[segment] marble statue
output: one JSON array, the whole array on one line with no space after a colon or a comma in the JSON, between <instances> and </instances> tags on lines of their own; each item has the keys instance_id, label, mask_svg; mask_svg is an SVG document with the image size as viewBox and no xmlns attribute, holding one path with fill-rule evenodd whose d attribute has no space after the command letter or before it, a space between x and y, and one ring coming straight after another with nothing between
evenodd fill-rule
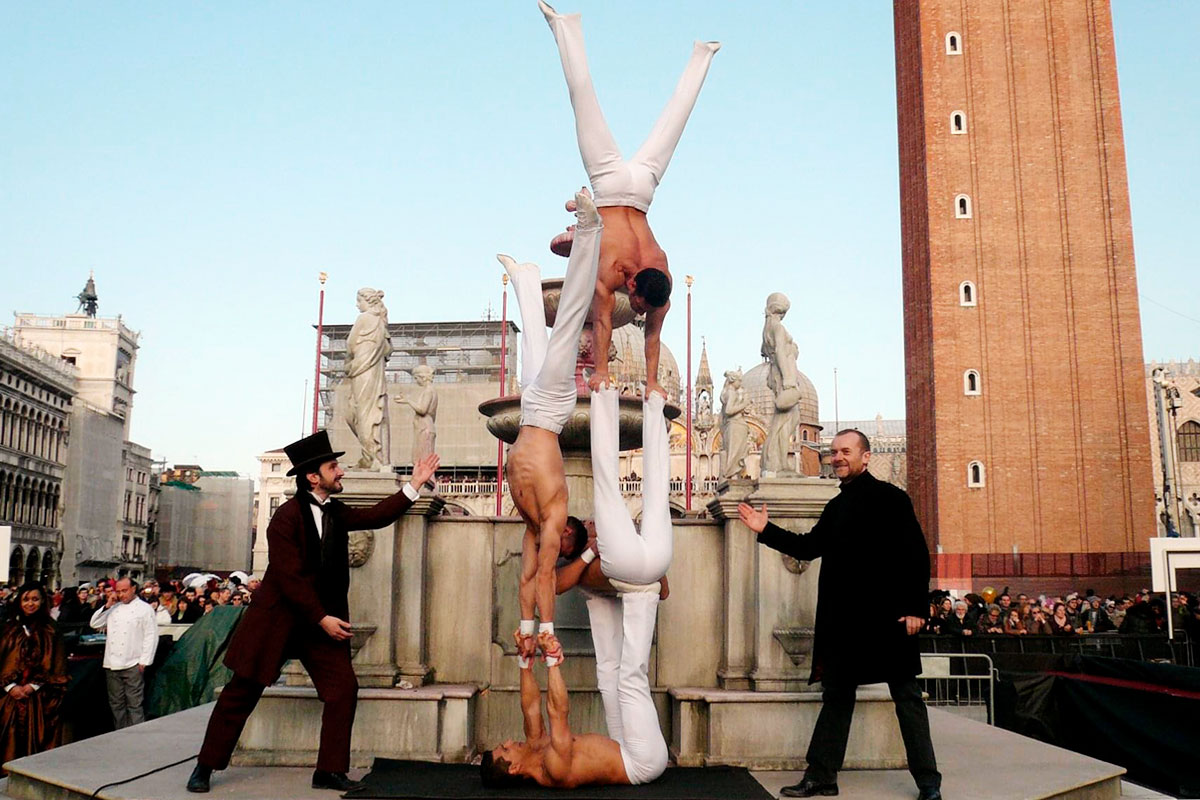
<instances>
[{"instance_id":1,"label":"marble statue","mask_svg":"<svg viewBox=\"0 0 1200 800\"><path fill-rule=\"evenodd\" d=\"M387 472L391 454L385 451L382 437L386 435L384 420L386 411L385 365L392 349L388 327L387 310L382 301L384 295L382 291L363 287L357 294L357 306L360 312L349 334L347 345L346 372L345 376L350 385L346 409L346 422L360 444L361 454L355 468Z\"/></svg>"},{"instance_id":2,"label":"marble statue","mask_svg":"<svg viewBox=\"0 0 1200 800\"><path fill-rule=\"evenodd\" d=\"M721 432L722 438L721 461L721 477L726 480L739 478L745 476L745 461L750 449L750 432L745 413L749 406L749 400L742 386L742 371L738 370L725 371L725 382L721 394Z\"/></svg>"},{"instance_id":3,"label":"marble statue","mask_svg":"<svg viewBox=\"0 0 1200 800\"><path fill-rule=\"evenodd\" d=\"M792 436L799 424L800 410L800 395L797 364L798 346L781 322L791 306L784 293L776 292L767 297L761 354L768 363L767 385L774 395L774 412L762 452L761 472L764 477L798 474L789 461L788 456Z\"/></svg>"},{"instance_id":4,"label":"marble statue","mask_svg":"<svg viewBox=\"0 0 1200 800\"><path fill-rule=\"evenodd\" d=\"M411 396L401 395L396 398L397 403L408 405L414 413L413 426L412 461L414 465L422 458L435 452L436 430L436 420L438 404L438 394L433 385L434 370L427 365L417 365L412 373L418 387L417 392Z\"/></svg>"}]
</instances>

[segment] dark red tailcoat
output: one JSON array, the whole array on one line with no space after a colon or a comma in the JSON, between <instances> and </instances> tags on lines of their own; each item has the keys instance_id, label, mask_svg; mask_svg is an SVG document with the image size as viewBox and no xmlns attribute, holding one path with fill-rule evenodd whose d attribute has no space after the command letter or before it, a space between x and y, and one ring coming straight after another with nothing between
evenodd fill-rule
<instances>
[{"instance_id":1,"label":"dark red tailcoat","mask_svg":"<svg viewBox=\"0 0 1200 800\"><path fill-rule=\"evenodd\" d=\"M327 614L349 622L348 593L349 586L348 531L378 529L394 523L413 503L401 490L370 508L353 508L337 500L330 500L330 525L324 543L318 533L307 494L295 496L277 508L267 530L269 566L251 604L235 632L223 662L237 675L266 686L275 682L285 661L295 656L295 644L305 638L329 639L317 623Z\"/></svg>"}]
</instances>

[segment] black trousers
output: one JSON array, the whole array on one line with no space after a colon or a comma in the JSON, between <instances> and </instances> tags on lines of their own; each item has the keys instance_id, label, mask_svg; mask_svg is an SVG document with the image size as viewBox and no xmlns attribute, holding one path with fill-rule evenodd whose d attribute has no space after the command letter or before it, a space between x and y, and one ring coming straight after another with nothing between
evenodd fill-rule
<instances>
[{"instance_id":1,"label":"black trousers","mask_svg":"<svg viewBox=\"0 0 1200 800\"><path fill-rule=\"evenodd\" d=\"M338 644L330 642L315 642L299 647L299 659L311 677L323 706L320 742L316 770L345 773L350 767L351 730L355 716L358 684L351 664L349 648L345 643ZM222 691L209 720L198 763L217 770L226 768L246 722L266 688L253 680L235 675Z\"/></svg>"},{"instance_id":2,"label":"black trousers","mask_svg":"<svg viewBox=\"0 0 1200 800\"><path fill-rule=\"evenodd\" d=\"M843 764L856 697L857 685L824 683L821 709L806 756L807 764L805 776L817 783L833 783ZM937 769L930 731L927 711L918 681L914 678L888 682L906 752L910 772L919 788L940 788L941 776Z\"/></svg>"}]
</instances>

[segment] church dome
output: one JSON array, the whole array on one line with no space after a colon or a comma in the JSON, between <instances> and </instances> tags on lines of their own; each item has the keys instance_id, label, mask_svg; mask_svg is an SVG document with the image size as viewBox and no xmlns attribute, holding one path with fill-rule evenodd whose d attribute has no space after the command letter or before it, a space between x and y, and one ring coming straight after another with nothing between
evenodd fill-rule
<instances>
[{"instance_id":1,"label":"church dome","mask_svg":"<svg viewBox=\"0 0 1200 800\"><path fill-rule=\"evenodd\" d=\"M638 324L628 324L614 330L612 336L612 344L616 352L610 363L610 373L621 387L635 387L645 381L646 375L644 331ZM681 389L681 373L674 356L666 345L662 343L660 351L659 381L671 399L678 402Z\"/></svg>"},{"instance_id":2,"label":"church dome","mask_svg":"<svg viewBox=\"0 0 1200 800\"><path fill-rule=\"evenodd\" d=\"M744 373L743 386L755 414L766 421L774 415L774 397L767 384L769 365L764 362ZM798 386L801 394L800 405L800 424L819 425L818 407L818 397L814 385L802 372L798 372Z\"/></svg>"}]
</instances>

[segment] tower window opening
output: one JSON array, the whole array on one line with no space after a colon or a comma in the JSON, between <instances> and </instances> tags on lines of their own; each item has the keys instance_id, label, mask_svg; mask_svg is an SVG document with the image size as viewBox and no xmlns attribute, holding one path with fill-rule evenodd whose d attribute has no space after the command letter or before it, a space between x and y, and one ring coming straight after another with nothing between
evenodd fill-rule
<instances>
[{"instance_id":1,"label":"tower window opening","mask_svg":"<svg viewBox=\"0 0 1200 800\"><path fill-rule=\"evenodd\" d=\"M969 488L978 488L984 486L984 467L981 461L972 461L968 466L967 482Z\"/></svg>"},{"instance_id":2,"label":"tower window opening","mask_svg":"<svg viewBox=\"0 0 1200 800\"><path fill-rule=\"evenodd\" d=\"M951 134L966 134L966 117L964 112L960 111L954 111L951 116Z\"/></svg>"},{"instance_id":3,"label":"tower window opening","mask_svg":"<svg viewBox=\"0 0 1200 800\"><path fill-rule=\"evenodd\" d=\"M972 217L971 201L969 196L964 194L956 195L955 202L955 218L967 219Z\"/></svg>"},{"instance_id":4,"label":"tower window opening","mask_svg":"<svg viewBox=\"0 0 1200 800\"><path fill-rule=\"evenodd\" d=\"M965 371L963 380L964 386L964 394L969 395L981 395L981 383L979 371L972 369Z\"/></svg>"},{"instance_id":5,"label":"tower window opening","mask_svg":"<svg viewBox=\"0 0 1200 800\"><path fill-rule=\"evenodd\" d=\"M961 36L956 32L951 32L946 35L946 52L950 55L956 55L961 54Z\"/></svg>"},{"instance_id":6,"label":"tower window opening","mask_svg":"<svg viewBox=\"0 0 1200 800\"><path fill-rule=\"evenodd\" d=\"M974 284L970 281L963 281L960 285L959 289L960 295L960 306L976 306L976 290Z\"/></svg>"}]
</instances>

